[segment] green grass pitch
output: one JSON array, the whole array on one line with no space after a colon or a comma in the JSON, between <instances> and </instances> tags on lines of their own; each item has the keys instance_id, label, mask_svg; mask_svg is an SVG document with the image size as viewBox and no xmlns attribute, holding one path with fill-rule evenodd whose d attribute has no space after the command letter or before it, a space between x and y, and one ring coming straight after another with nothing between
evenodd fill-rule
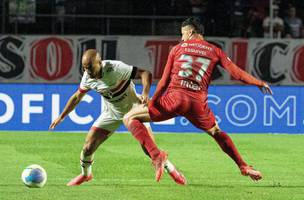
<instances>
[{"instance_id":1,"label":"green grass pitch","mask_svg":"<svg viewBox=\"0 0 304 200\"><path fill-rule=\"evenodd\" d=\"M166 173L160 183L154 182L154 172L149 160L143 153L137 141L129 134L115 134L98 149L95 155L95 162L93 166L94 180L77 187L69 187L65 185L69 180L80 173L79 156L86 134L79 133L39 132L0 132L0 170L1 174L0 183L0 200L21 200L26 199L57 200L68 199L95 200L99 199L106 200L156 200L177 200L182 199L199 200L203 199L210 200L214 199L218 200L227 199L236 200L240 199L249 200L271 199L275 200L304 199L304 135L278 135L256 134L232 134L231 136L245 160L263 173L264 179L256 184L247 177L241 176L238 169L232 160L222 152L213 139L205 134L155 134L158 145L169 152L169 159L187 176L188 186L177 186ZM22 170L29 164L38 164L44 167L48 174L48 180L44 188L38 189L25 187L20 178Z\"/></svg>"}]
</instances>

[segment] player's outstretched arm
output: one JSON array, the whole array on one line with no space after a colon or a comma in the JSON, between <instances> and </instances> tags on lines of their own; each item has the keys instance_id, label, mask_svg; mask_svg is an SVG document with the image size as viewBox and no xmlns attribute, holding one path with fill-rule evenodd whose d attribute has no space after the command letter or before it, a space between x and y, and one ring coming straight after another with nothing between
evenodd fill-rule
<instances>
[{"instance_id":1,"label":"player's outstretched arm","mask_svg":"<svg viewBox=\"0 0 304 200\"><path fill-rule=\"evenodd\" d=\"M63 111L59 116L58 118L53 121L49 127L50 130L53 130L58 124L62 122L67 115L74 109L83 97L86 94L84 93L79 92L81 91L76 91L69 99Z\"/></svg>"},{"instance_id":2,"label":"player's outstretched arm","mask_svg":"<svg viewBox=\"0 0 304 200\"><path fill-rule=\"evenodd\" d=\"M223 51L219 49L218 55L219 55L221 66L227 70L231 75L234 79L241 81L246 84L252 85L256 85L264 94L273 94L268 84L263 81L257 79L245 71L241 69L235 64L231 61Z\"/></svg>"},{"instance_id":3,"label":"player's outstretched arm","mask_svg":"<svg viewBox=\"0 0 304 200\"><path fill-rule=\"evenodd\" d=\"M232 62L228 65L230 66L226 68L233 77L237 80L239 80L246 84L252 85L256 85L261 90L263 94L273 94L273 93L271 89L267 83L263 81L257 79L248 73L238 67L233 63Z\"/></svg>"},{"instance_id":4,"label":"player's outstretched arm","mask_svg":"<svg viewBox=\"0 0 304 200\"><path fill-rule=\"evenodd\" d=\"M141 103L146 104L148 103L149 99L149 93L152 81L152 75L149 71L138 68L137 70L136 77L137 78L141 78L142 83L143 87L142 94L140 97L141 99Z\"/></svg>"},{"instance_id":5,"label":"player's outstretched arm","mask_svg":"<svg viewBox=\"0 0 304 200\"><path fill-rule=\"evenodd\" d=\"M155 92L152 98L152 103L158 99L167 88L168 84L169 84L170 80L171 71L173 66L174 60L174 47L173 47L170 52L168 57L166 65L164 69L164 71L160 80L157 85Z\"/></svg>"}]
</instances>

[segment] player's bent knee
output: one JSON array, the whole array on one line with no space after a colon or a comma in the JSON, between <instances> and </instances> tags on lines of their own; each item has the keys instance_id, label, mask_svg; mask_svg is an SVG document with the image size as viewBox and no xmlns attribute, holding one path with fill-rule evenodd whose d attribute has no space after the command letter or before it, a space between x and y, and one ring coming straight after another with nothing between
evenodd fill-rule
<instances>
[{"instance_id":1,"label":"player's bent knee","mask_svg":"<svg viewBox=\"0 0 304 200\"><path fill-rule=\"evenodd\" d=\"M124 115L122 120L125 126L127 126L128 122L128 118L125 114L125 117Z\"/></svg>"},{"instance_id":2,"label":"player's bent knee","mask_svg":"<svg viewBox=\"0 0 304 200\"><path fill-rule=\"evenodd\" d=\"M216 135L220 133L221 131L221 129L217 127L214 131L213 134L214 135Z\"/></svg>"},{"instance_id":3,"label":"player's bent knee","mask_svg":"<svg viewBox=\"0 0 304 200\"><path fill-rule=\"evenodd\" d=\"M126 127L128 127L130 122L132 121L130 120L132 120L130 115L126 114L123 118L123 122Z\"/></svg>"},{"instance_id":4,"label":"player's bent knee","mask_svg":"<svg viewBox=\"0 0 304 200\"><path fill-rule=\"evenodd\" d=\"M213 136L218 134L222 131L221 130L217 124L215 126L210 129L206 131L209 135Z\"/></svg>"}]
</instances>

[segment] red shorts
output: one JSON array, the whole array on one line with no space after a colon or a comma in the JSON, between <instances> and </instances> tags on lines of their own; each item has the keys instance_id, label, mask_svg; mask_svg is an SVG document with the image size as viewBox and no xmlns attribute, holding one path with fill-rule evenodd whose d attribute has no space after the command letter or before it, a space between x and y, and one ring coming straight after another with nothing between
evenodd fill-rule
<instances>
[{"instance_id":1,"label":"red shorts","mask_svg":"<svg viewBox=\"0 0 304 200\"><path fill-rule=\"evenodd\" d=\"M215 126L215 117L213 113L209 107L208 108L207 97L202 100L196 99L188 95L184 92L173 90L175 91L168 91L167 93L160 97L158 101L153 104L149 104L148 108L150 117L154 122L162 121L179 116L183 116L186 118L194 125L198 128L203 130L207 130Z\"/></svg>"}]
</instances>

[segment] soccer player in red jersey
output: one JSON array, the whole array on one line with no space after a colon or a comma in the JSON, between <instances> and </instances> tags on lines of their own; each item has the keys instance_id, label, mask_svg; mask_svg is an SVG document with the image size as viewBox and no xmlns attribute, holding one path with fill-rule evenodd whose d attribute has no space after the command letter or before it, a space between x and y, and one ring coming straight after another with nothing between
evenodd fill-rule
<instances>
[{"instance_id":1,"label":"soccer player in red jersey","mask_svg":"<svg viewBox=\"0 0 304 200\"><path fill-rule=\"evenodd\" d=\"M82 57L82 65L84 72L79 88L70 98L61 114L50 124L50 129L54 129L57 125L61 123L68 114L79 104L81 100L89 90L93 90L99 93L102 97L104 101L104 109L100 116L95 121L88 133L80 155L80 161L82 173L71 180L67 185L70 186L76 186L88 181L92 180L93 176L92 170L92 166L94 154L98 147L111 136L122 123L123 116L136 104L144 103L149 99L148 96L152 77L150 72L124 63L116 60L102 60L100 54L94 49L90 49L85 51ZM186 185L186 180L182 173L178 171L175 167L167 158L167 154L156 146L151 130L145 133L147 134L133 135L141 144L145 153L150 157L155 168L155 177L158 182L165 169L177 184ZM134 78L141 78L143 86L143 91L141 95L137 95L133 81ZM149 126L149 122L146 126Z\"/></svg>"},{"instance_id":2,"label":"soccer player in red jersey","mask_svg":"<svg viewBox=\"0 0 304 200\"><path fill-rule=\"evenodd\" d=\"M207 99L208 89L211 79L211 75L217 63L227 70L234 78L246 84L255 85L259 87L264 94L273 94L267 83L258 80L235 65L221 49L205 41L202 34L202 26L193 18L188 18L183 22L181 27L182 37L182 42L172 48L169 54L167 62L161 79L158 84L154 95L148 105L140 105L130 110L124 117L124 123L129 130L134 135L146 134L147 130L142 123L150 121L163 121L180 115L185 117L193 124L213 137L224 152L228 154L235 162L238 166L242 175L247 176L256 181L262 179L262 174L244 161L238 151L231 139L225 132L220 129L211 110L208 106Z\"/></svg>"}]
</instances>

